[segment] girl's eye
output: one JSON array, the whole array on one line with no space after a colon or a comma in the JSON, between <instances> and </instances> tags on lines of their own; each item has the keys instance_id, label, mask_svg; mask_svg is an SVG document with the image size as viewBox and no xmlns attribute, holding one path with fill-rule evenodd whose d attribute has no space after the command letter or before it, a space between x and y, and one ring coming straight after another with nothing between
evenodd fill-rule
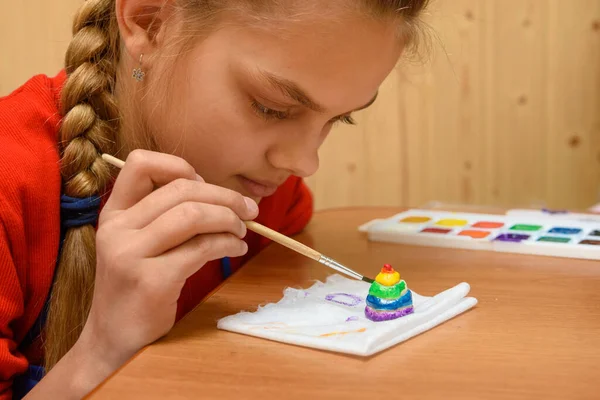
<instances>
[{"instance_id":1,"label":"girl's eye","mask_svg":"<svg viewBox=\"0 0 600 400\"><path fill-rule=\"evenodd\" d=\"M282 120L289 119L290 115L288 111L282 111L273 109L263 105L255 100L251 101L251 106L254 112L260 117L267 121L272 120ZM340 122L346 124L352 125L356 125L356 121L349 115L343 115L335 118L330 121L331 125Z\"/></svg>"},{"instance_id":2,"label":"girl's eye","mask_svg":"<svg viewBox=\"0 0 600 400\"><path fill-rule=\"evenodd\" d=\"M288 118L289 114L288 112L284 111L275 110L267 107L261 104L254 100L253 100L251 104L252 108L256 114L266 120L270 120L275 119L282 120Z\"/></svg>"},{"instance_id":3,"label":"girl's eye","mask_svg":"<svg viewBox=\"0 0 600 400\"><path fill-rule=\"evenodd\" d=\"M356 125L356 121L349 115L343 115L338 117L337 117L331 121L334 124L338 122L343 122L341 123L352 125Z\"/></svg>"}]
</instances>

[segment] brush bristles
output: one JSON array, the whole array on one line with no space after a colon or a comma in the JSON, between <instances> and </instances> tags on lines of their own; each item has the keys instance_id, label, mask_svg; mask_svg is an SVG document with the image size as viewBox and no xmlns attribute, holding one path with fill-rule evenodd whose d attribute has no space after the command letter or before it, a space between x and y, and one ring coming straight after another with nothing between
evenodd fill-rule
<instances>
[{"instance_id":1,"label":"brush bristles","mask_svg":"<svg viewBox=\"0 0 600 400\"><path fill-rule=\"evenodd\" d=\"M365 276L363 276L361 280L371 284L372 282L373 284L374 280Z\"/></svg>"}]
</instances>

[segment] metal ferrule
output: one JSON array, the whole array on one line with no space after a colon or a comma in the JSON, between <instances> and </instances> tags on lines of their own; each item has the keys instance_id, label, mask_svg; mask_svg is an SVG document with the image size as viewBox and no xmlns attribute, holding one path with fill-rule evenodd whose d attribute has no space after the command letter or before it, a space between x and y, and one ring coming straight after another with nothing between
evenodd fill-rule
<instances>
[{"instance_id":1,"label":"metal ferrule","mask_svg":"<svg viewBox=\"0 0 600 400\"><path fill-rule=\"evenodd\" d=\"M323 264L337 271L350 276L356 279L361 280L363 276L346 267L334 260L328 257L322 255L318 261Z\"/></svg>"}]
</instances>

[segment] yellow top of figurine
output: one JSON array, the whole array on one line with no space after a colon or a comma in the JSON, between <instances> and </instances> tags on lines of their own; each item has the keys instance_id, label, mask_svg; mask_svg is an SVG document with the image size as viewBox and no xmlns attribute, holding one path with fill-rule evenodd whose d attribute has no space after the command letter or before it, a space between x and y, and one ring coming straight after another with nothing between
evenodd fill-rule
<instances>
[{"instance_id":1,"label":"yellow top of figurine","mask_svg":"<svg viewBox=\"0 0 600 400\"><path fill-rule=\"evenodd\" d=\"M400 281L400 274L394 270L392 266L386 263L381 270L381 272L376 276L375 281L382 285L387 286L392 286L396 284Z\"/></svg>"}]
</instances>

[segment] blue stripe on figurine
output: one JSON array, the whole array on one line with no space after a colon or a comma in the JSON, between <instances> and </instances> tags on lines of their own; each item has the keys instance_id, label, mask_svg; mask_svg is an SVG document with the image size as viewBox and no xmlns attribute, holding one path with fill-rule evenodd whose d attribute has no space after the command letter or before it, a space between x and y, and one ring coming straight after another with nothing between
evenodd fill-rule
<instances>
[{"instance_id":1,"label":"blue stripe on figurine","mask_svg":"<svg viewBox=\"0 0 600 400\"><path fill-rule=\"evenodd\" d=\"M372 295L368 295L366 299L367 305L371 307L376 309L387 310L395 310L399 308L407 306L412 304L412 295L410 289L406 293L397 299L392 300L388 300L379 298Z\"/></svg>"}]
</instances>

